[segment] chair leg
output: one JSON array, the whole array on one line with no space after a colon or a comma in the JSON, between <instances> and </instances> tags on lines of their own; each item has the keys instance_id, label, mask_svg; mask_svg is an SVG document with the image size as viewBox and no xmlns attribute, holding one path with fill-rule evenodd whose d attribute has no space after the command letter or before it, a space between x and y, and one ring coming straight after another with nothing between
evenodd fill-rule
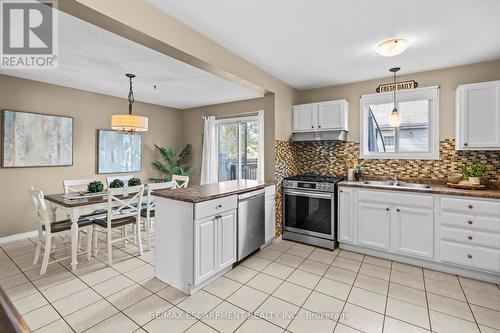
<instances>
[{"instance_id":1,"label":"chair leg","mask_svg":"<svg viewBox=\"0 0 500 333\"><path fill-rule=\"evenodd\" d=\"M107 243L108 261L108 266L112 266L112 231L113 230L109 229L107 231Z\"/></svg>"},{"instance_id":2,"label":"chair leg","mask_svg":"<svg viewBox=\"0 0 500 333\"><path fill-rule=\"evenodd\" d=\"M38 233L37 248L36 246L35 256L34 258L33 265L36 265L38 262L40 254L42 238L43 236L43 232L41 228L39 228Z\"/></svg>"},{"instance_id":3,"label":"chair leg","mask_svg":"<svg viewBox=\"0 0 500 333\"><path fill-rule=\"evenodd\" d=\"M94 246L94 256L97 257L98 247L98 235L97 230L95 226L92 226L93 230Z\"/></svg>"},{"instance_id":4,"label":"chair leg","mask_svg":"<svg viewBox=\"0 0 500 333\"><path fill-rule=\"evenodd\" d=\"M78 239L78 251L81 252L82 248L81 249L82 244L81 246L82 240L82 234L83 233L79 232Z\"/></svg>"},{"instance_id":5,"label":"chair leg","mask_svg":"<svg viewBox=\"0 0 500 333\"><path fill-rule=\"evenodd\" d=\"M123 242L123 246L126 247L128 234L127 227L127 225L125 225L122 230L123 230L122 235L123 239L124 238Z\"/></svg>"},{"instance_id":6,"label":"chair leg","mask_svg":"<svg viewBox=\"0 0 500 333\"><path fill-rule=\"evenodd\" d=\"M147 246L148 250L151 250L150 228L151 220L152 219L148 218L144 220L147 243Z\"/></svg>"},{"instance_id":7,"label":"chair leg","mask_svg":"<svg viewBox=\"0 0 500 333\"><path fill-rule=\"evenodd\" d=\"M141 228L140 223L140 219L139 221L135 223L136 232L137 240L137 245L139 249L140 256L144 255L143 254L143 250L141 236L140 230Z\"/></svg>"},{"instance_id":8,"label":"chair leg","mask_svg":"<svg viewBox=\"0 0 500 333\"><path fill-rule=\"evenodd\" d=\"M92 252L92 246L93 230L93 226L88 226L87 231L87 258L89 262L91 260Z\"/></svg>"},{"instance_id":9,"label":"chair leg","mask_svg":"<svg viewBox=\"0 0 500 333\"><path fill-rule=\"evenodd\" d=\"M40 274L40 275L44 275L46 273L50 257L50 256L52 237L51 235L47 235L45 240L44 247L44 252L41 269Z\"/></svg>"}]
</instances>

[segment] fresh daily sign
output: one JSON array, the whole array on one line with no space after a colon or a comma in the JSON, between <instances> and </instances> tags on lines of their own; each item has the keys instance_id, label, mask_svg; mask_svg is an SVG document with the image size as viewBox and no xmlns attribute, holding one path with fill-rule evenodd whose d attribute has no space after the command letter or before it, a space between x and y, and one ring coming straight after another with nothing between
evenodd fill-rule
<instances>
[{"instance_id":1,"label":"fresh daily sign","mask_svg":"<svg viewBox=\"0 0 500 333\"><path fill-rule=\"evenodd\" d=\"M410 81L405 81L393 83L379 85L376 89L376 93L393 92L394 90L398 91L403 90L410 90L414 89L418 87L418 83L417 82L413 80L408 80Z\"/></svg>"}]
</instances>

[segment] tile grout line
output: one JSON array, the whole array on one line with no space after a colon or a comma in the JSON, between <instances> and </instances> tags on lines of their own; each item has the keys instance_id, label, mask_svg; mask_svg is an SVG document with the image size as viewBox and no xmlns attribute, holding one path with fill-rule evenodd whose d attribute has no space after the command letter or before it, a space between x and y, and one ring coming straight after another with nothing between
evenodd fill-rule
<instances>
[{"instance_id":1,"label":"tile grout line","mask_svg":"<svg viewBox=\"0 0 500 333\"><path fill-rule=\"evenodd\" d=\"M387 292L385 305L384 310L384 315L382 327L382 332L383 332L385 328L385 324L387 316L387 307L389 299L389 296L391 283L392 270L393 262L391 259L390 263L389 272L389 279L387 288Z\"/></svg>"},{"instance_id":2,"label":"tile grout line","mask_svg":"<svg viewBox=\"0 0 500 333\"><path fill-rule=\"evenodd\" d=\"M421 268L422 272L423 283L424 287L424 291L426 302L427 310L427 314L429 322L429 329L432 333L432 324L430 312L431 310L429 304L428 296L427 292L426 279L425 275L424 270L425 269Z\"/></svg>"},{"instance_id":3,"label":"tile grout line","mask_svg":"<svg viewBox=\"0 0 500 333\"><path fill-rule=\"evenodd\" d=\"M470 304L467 296L461 282L459 277L456 274L457 279L463 294L465 298L465 299L470 311L471 311L472 316L477 327L479 332L481 332L481 330L478 322L477 321L476 317L472 309L471 304Z\"/></svg>"}]
</instances>

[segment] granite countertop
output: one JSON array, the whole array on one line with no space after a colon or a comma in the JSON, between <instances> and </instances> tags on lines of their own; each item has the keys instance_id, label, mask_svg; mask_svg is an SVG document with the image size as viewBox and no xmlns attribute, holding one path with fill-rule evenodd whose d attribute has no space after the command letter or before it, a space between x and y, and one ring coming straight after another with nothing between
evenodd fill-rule
<instances>
[{"instance_id":1,"label":"granite countertop","mask_svg":"<svg viewBox=\"0 0 500 333\"><path fill-rule=\"evenodd\" d=\"M152 195L159 197L180 201L195 203L206 201L232 195L234 195L264 188L264 187L273 185L276 183L272 182L249 180L242 180L229 181L211 184L187 187L188 188L169 189L153 191Z\"/></svg>"},{"instance_id":2,"label":"granite countertop","mask_svg":"<svg viewBox=\"0 0 500 333\"><path fill-rule=\"evenodd\" d=\"M412 192L435 194L459 196L483 198L496 199L500 199L500 189L496 188L490 188L483 190L472 190L451 188L441 183L433 183L426 180L419 182L414 180L413 183L418 183L427 184L431 186L430 188L413 188L394 186L375 185L363 184L363 181L343 181L338 184L340 186L355 187L371 189L387 190L391 191Z\"/></svg>"}]
</instances>

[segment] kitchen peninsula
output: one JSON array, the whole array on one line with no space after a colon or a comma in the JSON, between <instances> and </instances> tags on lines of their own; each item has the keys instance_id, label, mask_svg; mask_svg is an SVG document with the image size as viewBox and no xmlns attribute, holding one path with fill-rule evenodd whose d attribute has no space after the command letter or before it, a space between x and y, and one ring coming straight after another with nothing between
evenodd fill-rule
<instances>
[{"instance_id":1,"label":"kitchen peninsula","mask_svg":"<svg viewBox=\"0 0 500 333\"><path fill-rule=\"evenodd\" d=\"M263 198L265 191L266 197L272 197L272 203L266 207L274 207L274 183L250 180L239 180L175 189L158 190L154 192L156 209L155 226L155 276L159 279L188 294L192 294L226 272L231 270L238 257L238 199L250 193L260 194ZM274 228L274 216L270 216L269 212L266 208L264 225L264 206L256 211L252 211L251 214L261 214L262 225L260 227L262 234L262 245L269 240L267 229ZM264 229L266 229L266 236L264 240ZM270 212L274 214L274 209Z\"/></svg>"}]
</instances>

